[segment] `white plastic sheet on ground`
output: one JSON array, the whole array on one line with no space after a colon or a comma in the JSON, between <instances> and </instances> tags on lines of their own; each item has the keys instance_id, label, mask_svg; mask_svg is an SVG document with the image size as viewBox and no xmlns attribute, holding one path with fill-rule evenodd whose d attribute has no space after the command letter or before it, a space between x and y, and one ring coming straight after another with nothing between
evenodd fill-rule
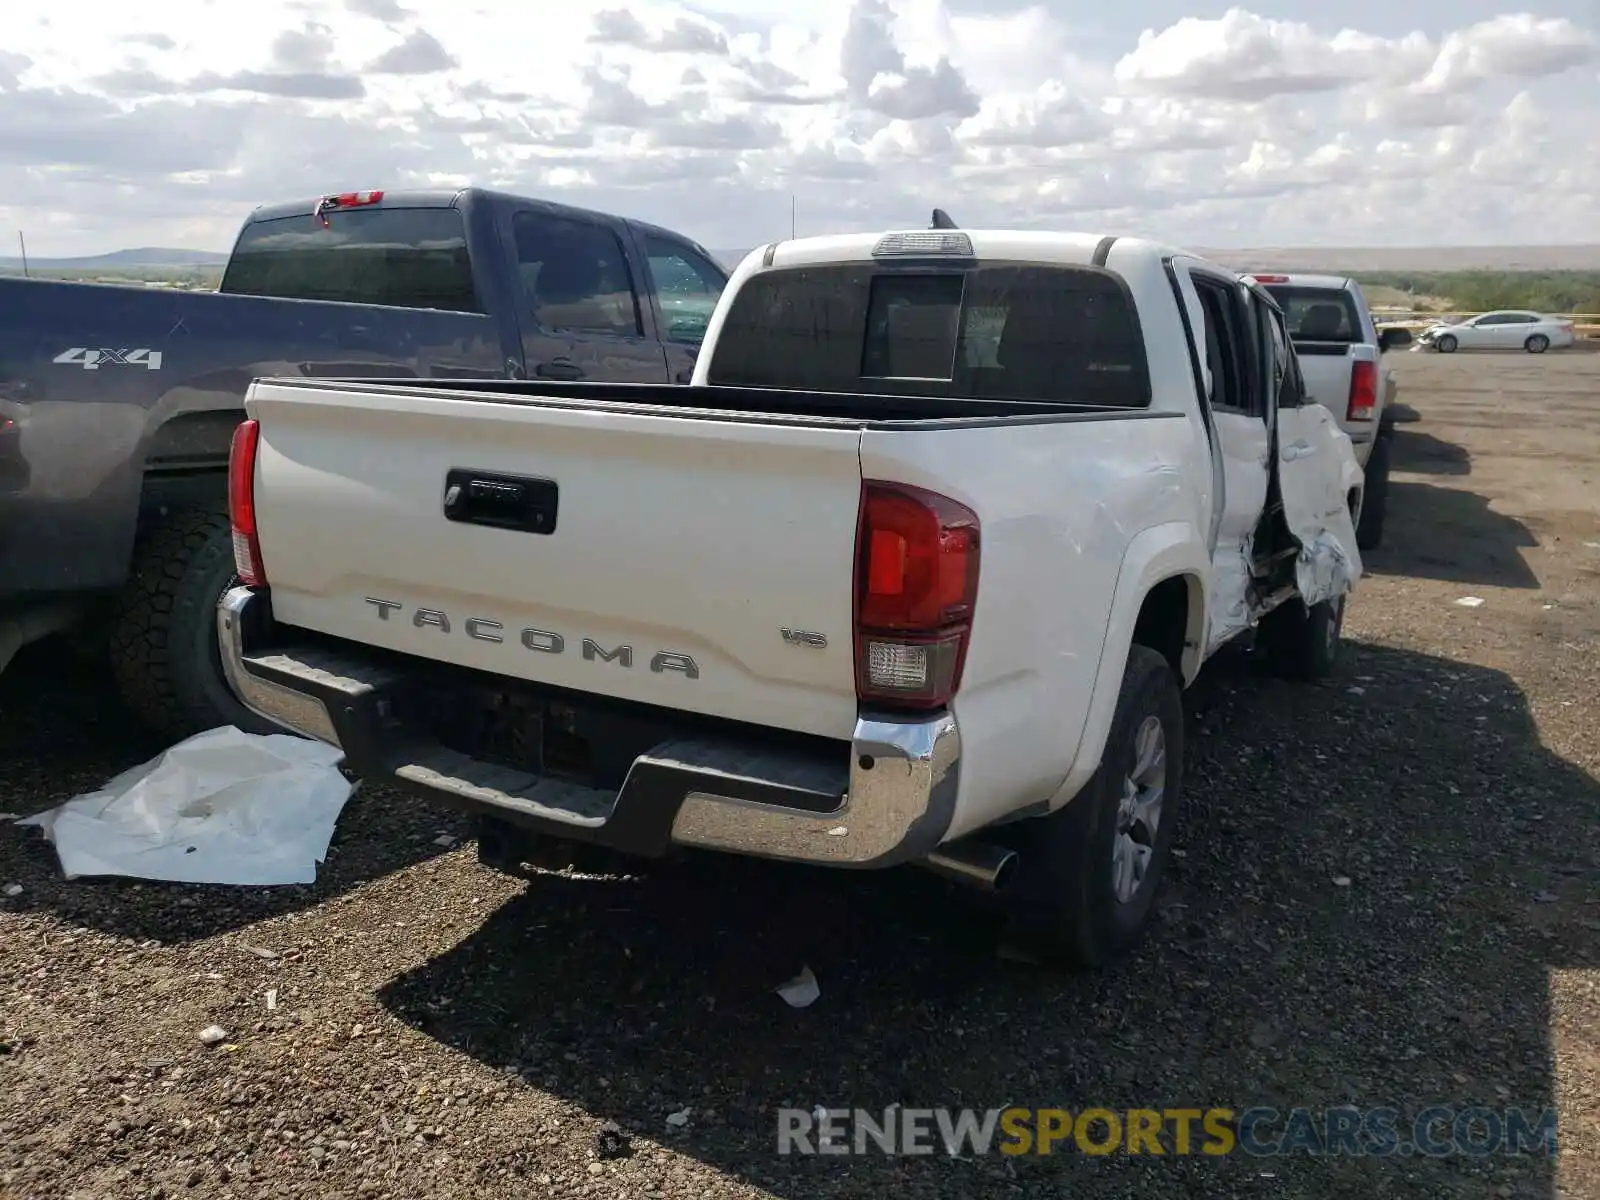
<instances>
[{"instance_id":1,"label":"white plastic sheet on ground","mask_svg":"<svg viewBox=\"0 0 1600 1200\"><path fill-rule=\"evenodd\" d=\"M327 744L287 734L252 735L226 725L194 736L112 779L99 789L17 823L38 826L54 845L66 878L112 875L175 882L262 886L312 883L353 784L337 769L343 751Z\"/></svg>"}]
</instances>

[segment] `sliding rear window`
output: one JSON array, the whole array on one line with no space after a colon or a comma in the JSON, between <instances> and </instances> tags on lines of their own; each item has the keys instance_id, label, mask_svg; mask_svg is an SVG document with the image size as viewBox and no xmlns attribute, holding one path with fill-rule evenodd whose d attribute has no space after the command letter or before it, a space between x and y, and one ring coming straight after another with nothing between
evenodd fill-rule
<instances>
[{"instance_id":1,"label":"sliding rear window","mask_svg":"<svg viewBox=\"0 0 1600 1200\"><path fill-rule=\"evenodd\" d=\"M991 264L961 269L844 264L766 271L746 280L732 300L707 375L716 385L814 390L850 394L894 394L1134 408L1148 407L1151 393L1143 336L1131 297L1118 275L1096 267Z\"/></svg>"},{"instance_id":2,"label":"sliding rear window","mask_svg":"<svg viewBox=\"0 0 1600 1200\"><path fill-rule=\"evenodd\" d=\"M480 312L460 211L453 208L373 208L329 212L327 227L310 214L247 223L230 258L219 290L226 293L463 312Z\"/></svg>"},{"instance_id":3,"label":"sliding rear window","mask_svg":"<svg viewBox=\"0 0 1600 1200\"><path fill-rule=\"evenodd\" d=\"M1295 341L1353 344L1363 341L1362 323L1354 297L1346 289L1322 288L1270 284L1265 286L1283 310L1290 337Z\"/></svg>"}]
</instances>

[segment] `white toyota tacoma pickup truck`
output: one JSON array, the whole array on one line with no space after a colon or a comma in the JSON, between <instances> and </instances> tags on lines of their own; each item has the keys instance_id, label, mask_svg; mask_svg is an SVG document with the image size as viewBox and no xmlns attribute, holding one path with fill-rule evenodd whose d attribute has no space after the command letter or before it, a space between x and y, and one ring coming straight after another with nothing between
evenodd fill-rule
<instances>
[{"instance_id":1,"label":"white toyota tacoma pickup truck","mask_svg":"<svg viewBox=\"0 0 1600 1200\"><path fill-rule=\"evenodd\" d=\"M1254 273L1250 278L1265 287L1283 309L1289 334L1302 368L1307 398L1328 407L1352 443L1365 477L1362 517L1356 530L1359 549L1375 549L1381 542L1387 507L1393 427L1387 416L1397 390L1394 372L1382 356L1389 350L1412 344L1411 332L1397 326L1378 331L1358 281L1344 276Z\"/></svg>"},{"instance_id":2,"label":"white toyota tacoma pickup truck","mask_svg":"<svg viewBox=\"0 0 1600 1200\"><path fill-rule=\"evenodd\" d=\"M1280 310L1262 289L1186 253L1129 237L941 229L798 239L754 250L737 270L711 318L691 385L261 379L250 387L231 462L231 504L239 579L218 610L222 662L242 702L276 723L342 747L352 770L485 817L479 851L493 865L520 867L528 836L555 835L649 858L683 846L843 867L931 866L988 892L1041 953L1092 966L1127 950L1145 927L1180 812L1184 739L1181 692L1219 646L1254 629L1291 673L1314 677L1334 668L1346 595L1361 574L1353 527L1363 481L1349 441L1323 406L1308 403Z\"/></svg>"}]
</instances>

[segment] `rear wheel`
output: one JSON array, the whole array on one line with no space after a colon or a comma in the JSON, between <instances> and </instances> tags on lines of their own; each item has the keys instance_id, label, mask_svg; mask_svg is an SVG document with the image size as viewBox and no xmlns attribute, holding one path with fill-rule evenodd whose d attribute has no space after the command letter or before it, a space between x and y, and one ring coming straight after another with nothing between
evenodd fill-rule
<instances>
[{"instance_id":1,"label":"rear wheel","mask_svg":"<svg viewBox=\"0 0 1600 1200\"><path fill-rule=\"evenodd\" d=\"M1337 669L1341 657L1342 639L1342 624L1346 603L1346 595L1307 606L1296 600L1287 601L1264 617L1258 628L1258 640L1267 652L1274 667L1289 678L1311 681L1327 678Z\"/></svg>"},{"instance_id":2,"label":"rear wheel","mask_svg":"<svg viewBox=\"0 0 1600 1200\"><path fill-rule=\"evenodd\" d=\"M1077 967L1101 967L1131 950L1144 935L1171 850L1182 787L1183 715L1179 683L1165 657L1148 647L1132 646L1100 767L1081 792L1055 813L1017 824L1004 834L1019 856L1015 879L1006 892L1011 937L1039 956Z\"/></svg>"},{"instance_id":3,"label":"rear wheel","mask_svg":"<svg viewBox=\"0 0 1600 1200\"><path fill-rule=\"evenodd\" d=\"M1546 351L1550 344L1547 336L1540 334L1535 334L1527 338L1525 342L1525 348L1528 353L1535 354L1540 354Z\"/></svg>"},{"instance_id":4,"label":"rear wheel","mask_svg":"<svg viewBox=\"0 0 1600 1200\"><path fill-rule=\"evenodd\" d=\"M1458 344L1457 337L1447 334L1441 336L1436 340L1435 344L1439 352L1444 353L1453 353L1457 348Z\"/></svg>"},{"instance_id":5,"label":"rear wheel","mask_svg":"<svg viewBox=\"0 0 1600 1200\"><path fill-rule=\"evenodd\" d=\"M1390 449L1391 435L1380 430L1365 468L1365 483L1356 534L1358 548L1364 551L1375 549L1381 544L1386 512L1391 463Z\"/></svg>"},{"instance_id":6,"label":"rear wheel","mask_svg":"<svg viewBox=\"0 0 1600 1200\"><path fill-rule=\"evenodd\" d=\"M216 609L221 596L240 581L235 570L229 517L208 510L176 513L143 534L135 551L134 570L120 597L110 627L111 664L125 703L150 729L176 741L208 729L231 724L250 733L284 732L247 709L234 695L223 672L216 625Z\"/></svg>"}]
</instances>

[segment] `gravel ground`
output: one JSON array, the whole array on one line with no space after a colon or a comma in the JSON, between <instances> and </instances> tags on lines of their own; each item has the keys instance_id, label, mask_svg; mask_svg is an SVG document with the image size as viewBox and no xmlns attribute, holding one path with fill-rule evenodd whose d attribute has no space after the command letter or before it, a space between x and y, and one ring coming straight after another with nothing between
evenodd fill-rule
<instances>
[{"instance_id":1,"label":"gravel ground","mask_svg":"<svg viewBox=\"0 0 1600 1200\"><path fill-rule=\"evenodd\" d=\"M1390 529L1348 618L1348 665L1328 686L1296 686L1257 677L1248 661L1219 664L1193 694L1190 782L1176 868L1152 939L1128 963L1101 975L1065 975L998 959L991 922L915 869L871 878L703 859L629 879L543 874L527 885L480 868L455 819L369 786L346 809L322 881L310 888L236 890L105 881L65 883L38 833L0 824L0 882L23 890L0 901L0 1197L528 1197L1129 1196L1589 1196L1600 1194L1599 787L1600 604L1600 354L1399 356L1404 395L1421 419L1401 427ZM1561 1157L1386 1159L1082 1157L778 1158L775 1107L924 1105L1331 1106L1559 1108ZM0 810L33 813L159 751L129 730L102 680L38 649L0 679ZM822 984L817 1004L792 1011L771 990L808 964ZM595 1135L611 1119L631 1136L630 1155L598 1159ZM228 1039L208 1049L198 1033L215 1023Z\"/></svg>"}]
</instances>

